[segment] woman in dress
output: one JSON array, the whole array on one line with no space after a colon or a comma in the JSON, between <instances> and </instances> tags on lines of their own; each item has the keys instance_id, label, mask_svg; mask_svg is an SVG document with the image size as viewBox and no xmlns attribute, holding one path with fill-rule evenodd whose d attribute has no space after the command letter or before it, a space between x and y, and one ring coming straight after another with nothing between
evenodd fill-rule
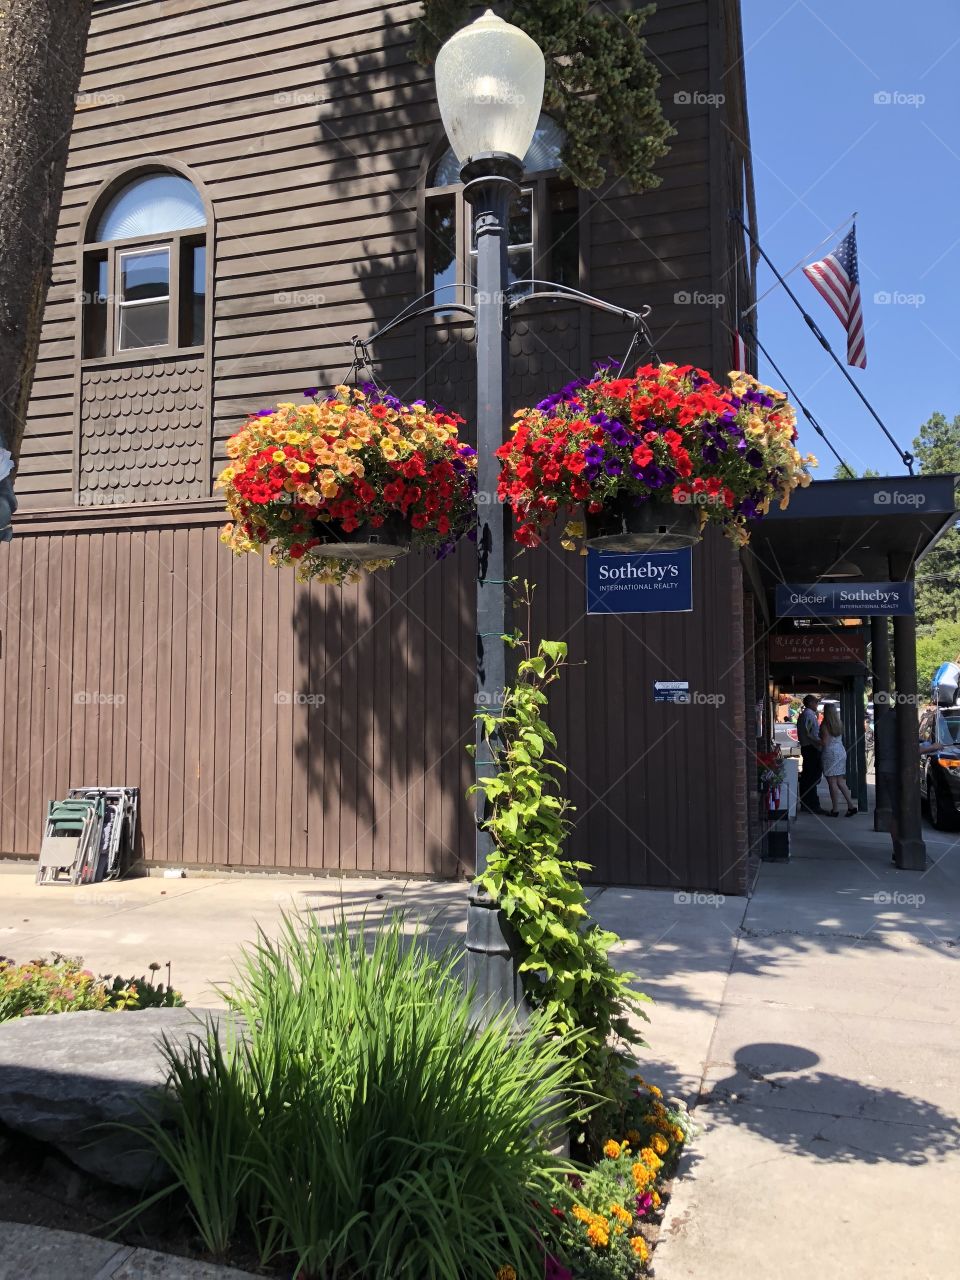
<instances>
[{"instance_id":1,"label":"woman in dress","mask_svg":"<svg viewBox=\"0 0 960 1280\"><path fill-rule=\"evenodd\" d=\"M842 726L838 707L834 704L829 704L825 710L821 726L822 756L822 772L828 784L832 807L827 816L839 816L838 802L841 795L846 799L847 809L846 816L850 817L856 814L857 810L845 779L846 767L846 750L842 738Z\"/></svg>"}]
</instances>

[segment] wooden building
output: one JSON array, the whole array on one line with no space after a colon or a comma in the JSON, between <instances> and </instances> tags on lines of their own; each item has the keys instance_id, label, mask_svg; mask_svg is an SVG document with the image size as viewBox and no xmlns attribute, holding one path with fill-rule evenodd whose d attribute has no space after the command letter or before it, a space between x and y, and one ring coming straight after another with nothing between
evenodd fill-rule
<instances>
[{"instance_id":1,"label":"wooden building","mask_svg":"<svg viewBox=\"0 0 960 1280\"><path fill-rule=\"evenodd\" d=\"M473 554L469 546L442 563L413 557L357 588L303 587L256 557L234 560L217 539L223 508L212 487L228 438L249 412L339 381L352 360L351 336L368 335L427 289L450 298L469 270L467 217L447 155L429 73L410 59L417 3L313 0L106 0L96 5L73 130L52 282L17 489L21 504L13 543L0 549L2 752L1 854L36 853L47 800L81 784L140 786L143 856L151 862L253 869L337 870L459 876L471 871L474 831L467 803L473 672ZM538 582L538 632L569 641L574 664L553 708L578 817L574 846L605 882L743 892L756 846L755 703L766 681L752 645L754 611L736 550L712 533L694 553L695 610L690 615L585 618L582 561L549 547L517 557L515 571ZM750 263L730 209L753 216L738 0L662 0L648 27L666 113L678 129L657 190L638 197L619 184L583 193L559 178L555 158L562 122L543 118L532 148L511 258L518 274L535 270L632 308L649 302L659 354L724 373L731 367L733 309L752 295ZM529 404L628 345L620 319L573 307L530 304L512 332L514 403ZM469 412L474 354L468 325L442 315L396 331L373 350L378 379L400 394L420 394ZM652 681L677 677L714 699L684 708L653 703Z\"/></svg>"}]
</instances>

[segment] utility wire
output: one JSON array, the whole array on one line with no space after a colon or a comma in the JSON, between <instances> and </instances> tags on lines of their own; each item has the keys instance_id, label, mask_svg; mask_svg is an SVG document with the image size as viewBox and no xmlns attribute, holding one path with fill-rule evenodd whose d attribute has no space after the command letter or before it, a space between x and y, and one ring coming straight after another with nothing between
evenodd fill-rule
<instances>
[{"instance_id":1,"label":"utility wire","mask_svg":"<svg viewBox=\"0 0 960 1280\"><path fill-rule=\"evenodd\" d=\"M752 244L773 272L782 286L801 314L804 320L822 347L827 352L881 429L888 440L897 452L910 475L913 475L914 457L909 451L902 449L885 424L879 416L834 350L816 323L806 310L762 247L754 234L736 211L730 211L730 218L738 223L744 231Z\"/></svg>"},{"instance_id":2,"label":"utility wire","mask_svg":"<svg viewBox=\"0 0 960 1280\"><path fill-rule=\"evenodd\" d=\"M757 348L762 352L780 380L790 393L792 400L802 412L815 431L819 434L840 464L848 473L851 479L857 479L856 475L843 457L839 454L822 427L811 411L806 407L766 349L760 342L752 325L742 318L742 326L750 337Z\"/></svg>"}]
</instances>

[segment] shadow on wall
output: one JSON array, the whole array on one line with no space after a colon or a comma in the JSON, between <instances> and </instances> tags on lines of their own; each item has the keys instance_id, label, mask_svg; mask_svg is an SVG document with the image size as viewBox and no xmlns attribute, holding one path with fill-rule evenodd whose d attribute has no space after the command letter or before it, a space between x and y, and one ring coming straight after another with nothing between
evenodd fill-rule
<instances>
[{"instance_id":1,"label":"shadow on wall","mask_svg":"<svg viewBox=\"0 0 960 1280\"><path fill-rule=\"evenodd\" d=\"M306 791L307 867L455 877L472 866L473 826L465 791L471 776L465 745L472 740L473 670L463 656L471 653L472 544L467 543L442 563L429 554L411 555L354 587L340 589L316 585L298 590L294 610L296 687L307 697L306 714L298 716L294 744L299 786Z\"/></svg>"},{"instance_id":2,"label":"shadow on wall","mask_svg":"<svg viewBox=\"0 0 960 1280\"><path fill-rule=\"evenodd\" d=\"M895 1163L914 1167L960 1152L960 1121L933 1104L890 1088L878 1088L858 1080L814 1070L820 1059L816 1053L795 1044L760 1043L743 1046L735 1054L734 1069L727 1078L716 1082L700 1106L722 1107L726 1121L741 1125L775 1143L782 1150L832 1163Z\"/></svg>"}]
</instances>

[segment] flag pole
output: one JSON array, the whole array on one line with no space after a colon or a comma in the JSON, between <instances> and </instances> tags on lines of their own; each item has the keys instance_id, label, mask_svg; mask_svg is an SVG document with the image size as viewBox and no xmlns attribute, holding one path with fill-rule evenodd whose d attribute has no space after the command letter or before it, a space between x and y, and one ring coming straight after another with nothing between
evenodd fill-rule
<instances>
[{"instance_id":1,"label":"flag pole","mask_svg":"<svg viewBox=\"0 0 960 1280\"><path fill-rule=\"evenodd\" d=\"M834 351L829 342L816 323L806 310L737 211L731 209L730 218L738 223L744 231L754 247L773 272L801 314L804 320L822 347L829 355L872 416L900 457L909 474L913 475L914 456L908 451L902 450L894 437Z\"/></svg>"},{"instance_id":2,"label":"flag pole","mask_svg":"<svg viewBox=\"0 0 960 1280\"><path fill-rule=\"evenodd\" d=\"M753 326L746 317L748 313L743 313L742 320L744 327L751 336L753 342L757 349L762 352L782 383L790 394L792 403L796 404L815 431L819 434L842 467L846 470L851 479L857 479L856 475L846 461L838 452L813 414L806 406L795 391L759 339Z\"/></svg>"},{"instance_id":3,"label":"flag pole","mask_svg":"<svg viewBox=\"0 0 960 1280\"><path fill-rule=\"evenodd\" d=\"M783 280L787 279L798 269L805 264L810 257L826 244L835 238L848 224L856 219L858 213L855 211L842 222L792 266L789 270L784 273ZM742 316L747 316L758 307L760 302L779 287L779 283L773 285L767 290L749 307L742 312Z\"/></svg>"}]
</instances>

